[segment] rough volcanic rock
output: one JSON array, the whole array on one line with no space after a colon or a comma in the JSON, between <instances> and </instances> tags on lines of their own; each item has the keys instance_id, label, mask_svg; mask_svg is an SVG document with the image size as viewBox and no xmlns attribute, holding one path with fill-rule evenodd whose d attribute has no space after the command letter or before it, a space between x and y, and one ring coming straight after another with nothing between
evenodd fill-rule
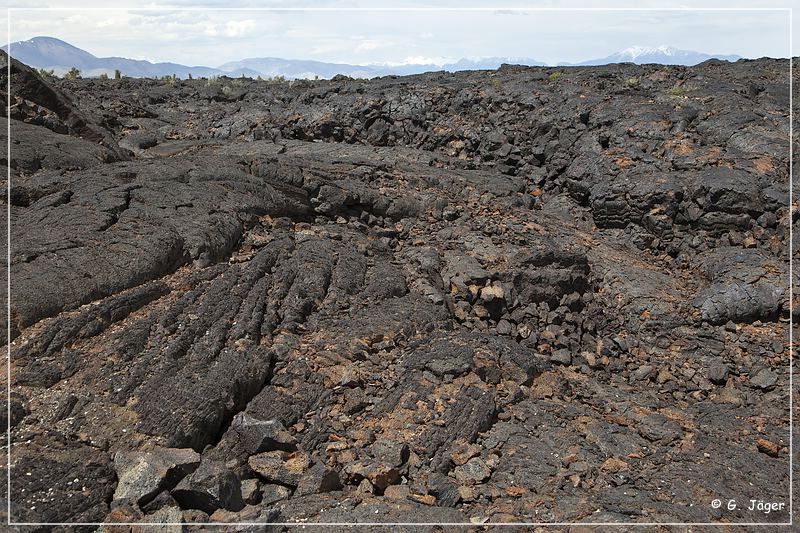
<instances>
[{"instance_id":1,"label":"rough volcanic rock","mask_svg":"<svg viewBox=\"0 0 800 533\"><path fill-rule=\"evenodd\" d=\"M11 106L11 188L4 201L11 212L11 511L13 521L126 522L469 522L787 522L787 512L712 509L713 498L787 500L789 321L800 316L789 289L789 225L799 221L789 197L788 61L707 62L692 68L624 65L554 69L506 66L494 72L433 73L381 79L277 82L225 78L189 81L44 79L23 65L12 63Z\"/></svg>"},{"instance_id":2,"label":"rough volcanic rock","mask_svg":"<svg viewBox=\"0 0 800 533\"><path fill-rule=\"evenodd\" d=\"M217 445L207 456L211 456L228 461L235 461L240 465L246 463L249 457L260 453L277 450L290 451L296 450L296 440L283 426L279 420L260 420L240 411L235 415L228 429L224 434Z\"/></svg>"},{"instance_id":3,"label":"rough volcanic rock","mask_svg":"<svg viewBox=\"0 0 800 533\"><path fill-rule=\"evenodd\" d=\"M771 257L766 257L754 249L745 249L740 251L726 250L706 254L701 260L704 264L706 273L711 281L711 285L697 294L694 305L698 307L703 319L715 324L722 324L729 321L742 322L763 319L774 319L783 307L787 298L788 286L780 262Z\"/></svg>"},{"instance_id":4,"label":"rough volcanic rock","mask_svg":"<svg viewBox=\"0 0 800 533\"><path fill-rule=\"evenodd\" d=\"M116 478L109 454L87 444L55 432L43 431L16 445L12 465L11 493L12 497L11 515L16 522L102 522L108 511L108 505L115 490Z\"/></svg>"},{"instance_id":5,"label":"rough volcanic rock","mask_svg":"<svg viewBox=\"0 0 800 533\"><path fill-rule=\"evenodd\" d=\"M244 506L241 489L241 480L223 464L215 461L202 461L197 469L178 484L171 492L172 496L179 502L182 508L189 509L197 509L210 514L219 509L226 509L232 511L240 511Z\"/></svg>"},{"instance_id":6,"label":"rough volcanic rock","mask_svg":"<svg viewBox=\"0 0 800 533\"><path fill-rule=\"evenodd\" d=\"M293 487L297 487L301 479L310 466L310 460L307 455L302 453L296 454L289 454L285 452L274 451L259 454L252 456L248 461L251 468L262 478L269 483L276 483Z\"/></svg>"},{"instance_id":7,"label":"rough volcanic rock","mask_svg":"<svg viewBox=\"0 0 800 533\"><path fill-rule=\"evenodd\" d=\"M86 109L79 109L68 95L61 90L41 78L34 70L12 58L10 67L9 58L5 51L0 51L0 81L5 87L9 82L8 77L10 72L11 95L4 95L3 99L10 105L10 118L25 124L29 124L42 127L34 130L40 136L43 127L55 133L85 140L102 146L104 150L98 153L103 154L102 162L123 160L128 158L128 153L119 147L112 131L98 123L98 118ZM27 140L24 132L22 139Z\"/></svg>"},{"instance_id":8,"label":"rough volcanic rock","mask_svg":"<svg viewBox=\"0 0 800 533\"><path fill-rule=\"evenodd\" d=\"M157 449L150 452L118 452L114 458L114 466L118 477L117 485L114 495L114 500L129 499L141 506L145 505L151 500L162 490L172 488L185 476L195 470L200 463L200 455L190 449Z\"/></svg>"}]
</instances>

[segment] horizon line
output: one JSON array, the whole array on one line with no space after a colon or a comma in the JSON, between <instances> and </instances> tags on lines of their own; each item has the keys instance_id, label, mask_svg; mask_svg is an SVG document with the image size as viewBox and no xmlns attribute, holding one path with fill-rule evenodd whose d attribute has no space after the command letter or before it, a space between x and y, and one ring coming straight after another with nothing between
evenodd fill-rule
<instances>
[{"instance_id":1,"label":"horizon line","mask_svg":"<svg viewBox=\"0 0 800 533\"><path fill-rule=\"evenodd\" d=\"M587 66L582 63L606 59L635 48L640 48L657 53L666 48L676 51L711 56L704 61L715 59L732 62L743 60L752 61L762 59L787 60L792 57L774 56L764 56L752 57L734 53L716 53L684 49L665 43L655 46L632 44L603 57L592 57L582 60L549 62L527 55L504 56L496 55L449 57L440 62L402 62L390 61L362 63L344 59L327 60L304 57L284 57L272 55L244 57L224 62L216 67L200 64L189 65L170 60L136 59L120 55L98 56L61 38L50 35L36 35L26 39L19 39L5 44L0 47L11 55L12 45L29 42L39 38L56 40L90 55L96 59L120 59L144 62L154 65L165 64L173 64L187 68L201 68L219 70L222 65L246 61L270 59L288 61L306 61L329 65L343 65L357 67L402 68L402 67L429 66L443 67L453 65L462 61L477 61L494 59L505 60L528 60L542 64L536 65L527 65L523 63L501 63L531 67L565 67L598 66L630 63L637 64L632 61L620 61ZM663 63L640 63L649 64L690 67L695 65ZM722 59L714 56L736 56L735 60ZM147 76L128 76L145 78ZM68 65L57 65L64 67ZM245 69L249 67L239 67Z\"/></svg>"}]
</instances>

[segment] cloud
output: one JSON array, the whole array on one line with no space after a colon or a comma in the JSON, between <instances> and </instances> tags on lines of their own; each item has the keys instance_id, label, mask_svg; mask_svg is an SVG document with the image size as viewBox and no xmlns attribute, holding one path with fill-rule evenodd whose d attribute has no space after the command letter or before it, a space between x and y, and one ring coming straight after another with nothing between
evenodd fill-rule
<instances>
[{"instance_id":1,"label":"cloud","mask_svg":"<svg viewBox=\"0 0 800 533\"><path fill-rule=\"evenodd\" d=\"M329 54L333 54L342 53L346 48L338 41L330 41L311 47L309 50L309 56L317 56Z\"/></svg>"},{"instance_id":2,"label":"cloud","mask_svg":"<svg viewBox=\"0 0 800 533\"><path fill-rule=\"evenodd\" d=\"M126 22L121 18L109 18L107 19L100 20L95 23L96 28L118 27L124 24Z\"/></svg>"},{"instance_id":3,"label":"cloud","mask_svg":"<svg viewBox=\"0 0 800 533\"><path fill-rule=\"evenodd\" d=\"M126 11L131 15L139 17L155 19L162 19L173 18L187 12L176 9L172 10L154 9L145 9L134 9Z\"/></svg>"},{"instance_id":4,"label":"cloud","mask_svg":"<svg viewBox=\"0 0 800 533\"><path fill-rule=\"evenodd\" d=\"M668 44L679 48L718 53L735 53L748 57L787 55L788 37L785 13L738 12L656 11L623 12L537 11L522 7L489 9L482 11L313 11L313 7L340 7L342 0L231 0L169 0L169 9L155 9L155 0L121 0L113 6L129 4L130 10L102 10L86 11L70 9L75 0L46 0L50 6L62 6L60 11L52 12L18 9L12 11L11 40L23 40L39 35L49 35L63 39L98 56L146 57L153 60L196 64L207 63L210 56L221 62L250 57L268 56L352 63L403 63L420 61L439 64L464 57L523 56L554 63L561 61L575 62L611 54L636 42L648 45ZM205 5L216 7L260 6L312 8L308 11L188 10L181 6L201 7ZM442 0L437 6L467 7L488 5L484 0ZM729 7L765 5L766 0L728 0ZM81 0L81 5L98 8L112 4L106 0ZM643 6L678 5L671 0L641 0ZM411 0L405 7L431 5L425 0ZM556 0L537 0L536 6L557 6ZM574 5L594 6L590 0L574 0ZM363 6L379 6L378 2L368 3L359 0ZM23 5L23 0L5 0L16 5ZM607 5L621 4L621 0L608 0ZM721 7L723 0L708 0ZM793 41L800 47L800 36Z\"/></svg>"},{"instance_id":5,"label":"cloud","mask_svg":"<svg viewBox=\"0 0 800 533\"><path fill-rule=\"evenodd\" d=\"M380 48L384 48L393 44L394 43L388 42L382 42L378 40L374 39L364 39L366 40L361 40L355 49L358 51L366 51L375 50Z\"/></svg>"},{"instance_id":6,"label":"cloud","mask_svg":"<svg viewBox=\"0 0 800 533\"><path fill-rule=\"evenodd\" d=\"M228 37L239 37L252 32L257 28L256 20L248 19L247 20L235 21L228 21L225 26L224 35Z\"/></svg>"},{"instance_id":7,"label":"cloud","mask_svg":"<svg viewBox=\"0 0 800 533\"><path fill-rule=\"evenodd\" d=\"M48 3L43 1L21 0L7 0L6 3L7 8L40 8L49 7Z\"/></svg>"}]
</instances>

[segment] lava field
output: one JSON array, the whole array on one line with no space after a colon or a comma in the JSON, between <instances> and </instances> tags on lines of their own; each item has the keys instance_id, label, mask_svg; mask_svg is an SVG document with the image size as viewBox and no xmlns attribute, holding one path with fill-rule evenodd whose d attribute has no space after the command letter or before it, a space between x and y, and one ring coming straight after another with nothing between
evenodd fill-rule
<instances>
[{"instance_id":1,"label":"lava field","mask_svg":"<svg viewBox=\"0 0 800 533\"><path fill-rule=\"evenodd\" d=\"M799 219L789 199L789 60L708 61L693 68L627 64L566 68L504 66L495 71L443 72L368 80L270 81L225 78L185 80L44 78L12 60L10 96L6 91L8 58L2 55L3 145L10 139L10 181L2 200L10 212L10 318L10 383L6 383L10 437L10 511L11 522L44 523L140 523L189 523L163 531L221 531L203 523L236 522L239 531L262 531L253 523L376 523L466 523L478 531L500 522L787 522L789 489L789 326L799 316L789 293L790 225ZM769 513L749 507L751 500L787 504ZM107 532L146 531L141 525L105 526Z\"/></svg>"}]
</instances>

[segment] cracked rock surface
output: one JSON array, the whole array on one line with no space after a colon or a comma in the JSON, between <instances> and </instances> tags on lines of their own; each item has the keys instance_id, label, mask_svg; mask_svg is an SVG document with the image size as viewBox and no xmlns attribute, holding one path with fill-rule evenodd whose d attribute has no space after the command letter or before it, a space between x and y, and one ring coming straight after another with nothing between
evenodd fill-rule
<instances>
[{"instance_id":1,"label":"cracked rock surface","mask_svg":"<svg viewBox=\"0 0 800 533\"><path fill-rule=\"evenodd\" d=\"M733 63L710 61L692 68L624 65L567 69L553 79L552 69L505 66L496 71L355 80L268 82L226 78L192 81L43 79L20 63L11 64L11 112L0 131L11 125L11 188L3 200L11 211L11 419L11 514L15 522L190 522L189 531L213 530L209 522L468 522L478 529L486 522L786 522L787 512L712 509L713 498L788 502L789 321L798 317L789 292L789 227L798 219L789 201L788 61L766 59ZM106 531L139 531L138 526L105 526Z\"/></svg>"}]
</instances>

